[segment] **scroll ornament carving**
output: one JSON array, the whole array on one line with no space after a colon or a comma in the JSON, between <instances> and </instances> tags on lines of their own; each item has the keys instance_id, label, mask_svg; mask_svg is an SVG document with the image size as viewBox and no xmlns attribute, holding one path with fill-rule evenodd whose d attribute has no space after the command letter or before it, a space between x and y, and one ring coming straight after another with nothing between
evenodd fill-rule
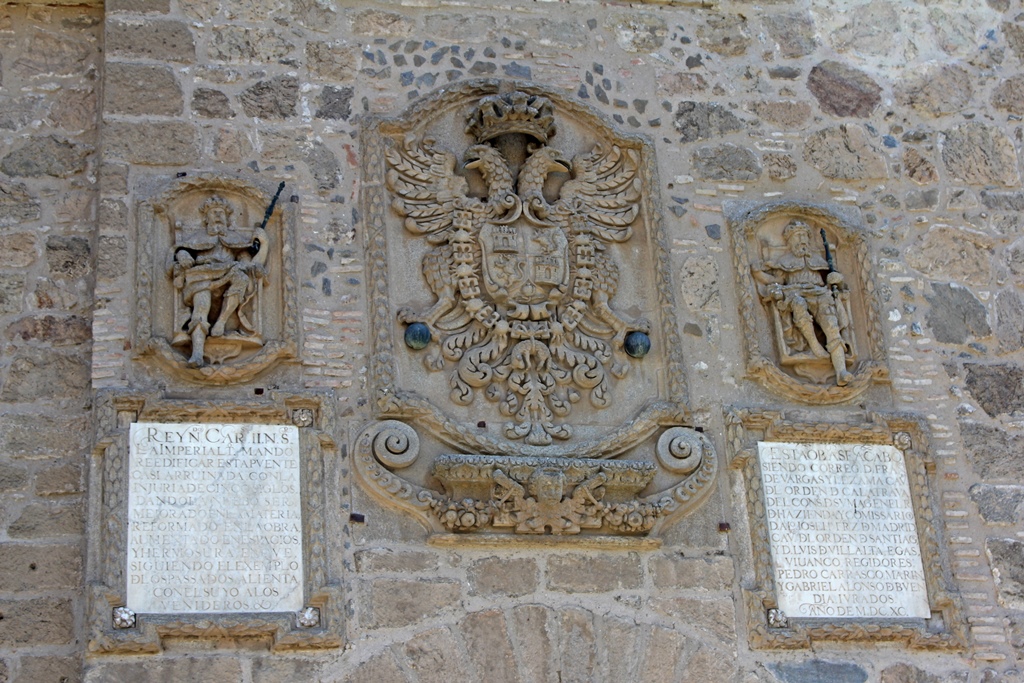
<instances>
[{"instance_id":1,"label":"scroll ornament carving","mask_svg":"<svg viewBox=\"0 0 1024 683\"><path fill-rule=\"evenodd\" d=\"M547 98L518 91L484 97L470 115L466 131L477 141L463 153L461 168L480 173L487 195L476 197L459 171L460 162L454 154L438 148L433 140L410 135L386 148L387 184L394 196L393 208L404 220L405 229L433 245L422 260L423 278L437 301L426 310L401 309L397 318L408 325L404 338L411 349L429 348L423 363L432 371L448 371L452 402L468 406L479 394L496 403L507 420L504 437L538 447L571 438L574 429L564 421L584 395L594 408L605 408L613 399L613 378L623 378L630 370L630 357L642 357L650 350L650 323L615 311L612 304L618 286L619 270L609 246L629 241L641 198L637 155L631 150L599 143L570 159L549 142L555 133L554 108ZM569 176L556 191L549 190L553 174Z\"/></svg>"}]
</instances>

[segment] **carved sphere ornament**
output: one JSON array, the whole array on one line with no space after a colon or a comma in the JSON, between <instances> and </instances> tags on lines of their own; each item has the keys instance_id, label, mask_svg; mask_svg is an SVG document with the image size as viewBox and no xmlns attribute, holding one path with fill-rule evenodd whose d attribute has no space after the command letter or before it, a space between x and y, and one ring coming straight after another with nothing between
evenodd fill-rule
<instances>
[{"instance_id":1,"label":"carved sphere ornament","mask_svg":"<svg viewBox=\"0 0 1024 683\"><path fill-rule=\"evenodd\" d=\"M404 341L407 347L414 350L420 350L426 347L431 341L431 335L430 330L426 324L416 322L407 326L404 335Z\"/></svg>"},{"instance_id":2,"label":"carved sphere ornament","mask_svg":"<svg viewBox=\"0 0 1024 683\"><path fill-rule=\"evenodd\" d=\"M416 460L419 454L420 440L418 435L414 429L402 422L394 420L390 420L381 424L381 428L373 440L373 455L384 465L392 469L401 469L412 465Z\"/></svg>"},{"instance_id":3,"label":"carved sphere ornament","mask_svg":"<svg viewBox=\"0 0 1024 683\"><path fill-rule=\"evenodd\" d=\"M626 335L624 342L624 350L630 356L636 358L643 358L651 351L651 341L649 335L643 332L637 331L633 331Z\"/></svg>"}]
</instances>

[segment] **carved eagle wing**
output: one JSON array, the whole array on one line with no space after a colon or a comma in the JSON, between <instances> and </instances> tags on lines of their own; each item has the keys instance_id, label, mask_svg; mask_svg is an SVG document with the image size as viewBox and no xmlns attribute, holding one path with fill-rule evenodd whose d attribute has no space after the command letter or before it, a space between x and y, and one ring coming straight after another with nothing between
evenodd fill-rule
<instances>
[{"instance_id":1,"label":"carved eagle wing","mask_svg":"<svg viewBox=\"0 0 1024 683\"><path fill-rule=\"evenodd\" d=\"M585 217L584 225L573 225L574 232L589 232L607 241L623 242L629 239L632 233L631 226L639 213L640 185L636 152L613 145L607 148L599 143L591 151L575 156L572 161L572 178L564 183L561 189L559 203L563 203L562 214L577 214Z\"/></svg>"},{"instance_id":2,"label":"carved eagle wing","mask_svg":"<svg viewBox=\"0 0 1024 683\"><path fill-rule=\"evenodd\" d=\"M457 204L479 201L467 197L468 186L465 179L456 174L457 158L452 153L436 148L433 139L427 137L420 142L410 133L401 143L394 141L386 146L385 155L389 169L386 175L386 183L395 196L392 205L395 211L404 218L404 228L415 234L431 234L450 228Z\"/></svg>"}]
</instances>

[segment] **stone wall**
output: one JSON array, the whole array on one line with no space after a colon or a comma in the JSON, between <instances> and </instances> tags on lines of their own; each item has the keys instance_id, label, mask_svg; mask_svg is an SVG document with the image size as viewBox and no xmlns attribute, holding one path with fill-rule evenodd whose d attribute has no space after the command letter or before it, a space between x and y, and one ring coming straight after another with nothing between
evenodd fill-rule
<instances>
[{"instance_id":1,"label":"stone wall","mask_svg":"<svg viewBox=\"0 0 1024 683\"><path fill-rule=\"evenodd\" d=\"M1020 162L1024 109L1024 13L1010 0L650 3L338 2L311 0L110 0L104 8L10 4L0 16L0 344L0 495L4 531L0 551L0 679L22 680L423 681L460 677L479 680L840 681L1009 683L1019 681L1024 640L1024 489L1020 485L1024 400L1024 194ZM583 102L624 131L653 140L693 418L717 446L723 473L711 498L667 534L660 549L572 543L438 546L415 520L373 501L352 477L351 442L372 416L365 379L370 335L360 188L360 122L372 115L395 116L421 96L454 83L481 77L536 82ZM167 637L161 655L88 655L84 612L86 473L93 443L89 408L100 393L129 392L237 403L277 391L329 395L338 418L332 436L341 448L327 470L328 565L344 599L344 649L282 655L261 638ZM816 641L812 650L753 650L741 593L754 579L742 476L726 468L725 410L728 406L800 411L804 418L835 422L874 411L905 412L926 421L939 540L969 628L963 652L922 652L898 643L868 644ZM135 348L140 206L176 182L206 172L272 187L285 180L284 200L296 210L298 356L238 386L201 388L166 371ZM839 406L813 407L770 391L746 376L739 300L746 273L736 275L724 203L782 198L855 208L869 237L869 259L891 381Z\"/></svg>"}]
</instances>

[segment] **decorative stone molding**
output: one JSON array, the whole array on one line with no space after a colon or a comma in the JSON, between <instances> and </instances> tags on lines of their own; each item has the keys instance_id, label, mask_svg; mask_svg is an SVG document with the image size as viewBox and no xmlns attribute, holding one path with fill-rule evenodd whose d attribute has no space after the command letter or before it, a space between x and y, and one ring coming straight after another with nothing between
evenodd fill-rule
<instances>
[{"instance_id":1,"label":"decorative stone molding","mask_svg":"<svg viewBox=\"0 0 1024 683\"><path fill-rule=\"evenodd\" d=\"M512 530L517 533L648 532L700 499L717 468L709 442L691 460L648 443L670 428L691 432L679 338L651 144L640 136L619 134L597 113L561 95L532 84L474 80L423 98L397 119L369 119L363 129L363 193L371 308L370 388L375 416L385 421L368 427L357 441L357 469L366 485L386 502L414 510L435 531ZM625 499L606 498L622 457L629 453L626 468L641 467L650 476ZM472 494L462 495L450 472L476 470ZM673 491L683 483L694 489L662 508L653 504L658 492ZM521 469L512 474L499 464L503 458L515 460ZM575 466L591 473L580 480L566 474ZM422 264L419 275L408 274L411 263Z\"/></svg>"},{"instance_id":2,"label":"decorative stone molding","mask_svg":"<svg viewBox=\"0 0 1024 683\"><path fill-rule=\"evenodd\" d=\"M156 358L167 372L180 379L207 384L228 384L248 381L282 359L296 356L298 333L294 255L294 210L290 203L278 203L268 216L267 211L278 196L242 180L220 176L202 175L178 180L162 193L141 203L137 213L137 234L135 336L134 347L139 358Z\"/></svg>"},{"instance_id":3,"label":"decorative stone molding","mask_svg":"<svg viewBox=\"0 0 1024 683\"><path fill-rule=\"evenodd\" d=\"M338 584L328 563L325 530L325 459L336 456L331 403L321 396L275 394L259 402L186 401L132 393L107 392L99 394L95 410L98 433L91 469L91 490L97 491L89 518L90 565L88 571L90 652L120 654L161 652L164 637L234 638L239 637L270 637L273 651L340 647L341 643L342 607ZM207 422L293 425L297 415L313 417L310 424L300 428L303 565L306 608L300 613L164 614L136 614L125 607L127 590L129 426L136 422Z\"/></svg>"},{"instance_id":4,"label":"decorative stone molding","mask_svg":"<svg viewBox=\"0 0 1024 683\"><path fill-rule=\"evenodd\" d=\"M888 381L882 327L876 310L874 281L871 276L866 236L849 210L790 200L763 203L727 202L724 207L732 235L733 258L736 270L748 375L779 394L802 402L819 405L850 401L864 393L874 383Z\"/></svg>"},{"instance_id":5,"label":"decorative stone molding","mask_svg":"<svg viewBox=\"0 0 1024 683\"><path fill-rule=\"evenodd\" d=\"M778 411L760 411L732 407L726 411L727 449L731 467L743 476L755 581L742 589L751 647L758 649L794 649L811 647L815 641L899 641L913 648L951 650L963 649L967 642L967 626L941 545L930 479L935 474L935 464L929 455L924 427L918 419L907 415L871 413L848 422L811 423ZM857 619L800 618L782 612L778 606L763 484L759 465L758 442L765 442L893 445L902 452L907 471L931 616L927 619Z\"/></svg>"}]
</instances>

